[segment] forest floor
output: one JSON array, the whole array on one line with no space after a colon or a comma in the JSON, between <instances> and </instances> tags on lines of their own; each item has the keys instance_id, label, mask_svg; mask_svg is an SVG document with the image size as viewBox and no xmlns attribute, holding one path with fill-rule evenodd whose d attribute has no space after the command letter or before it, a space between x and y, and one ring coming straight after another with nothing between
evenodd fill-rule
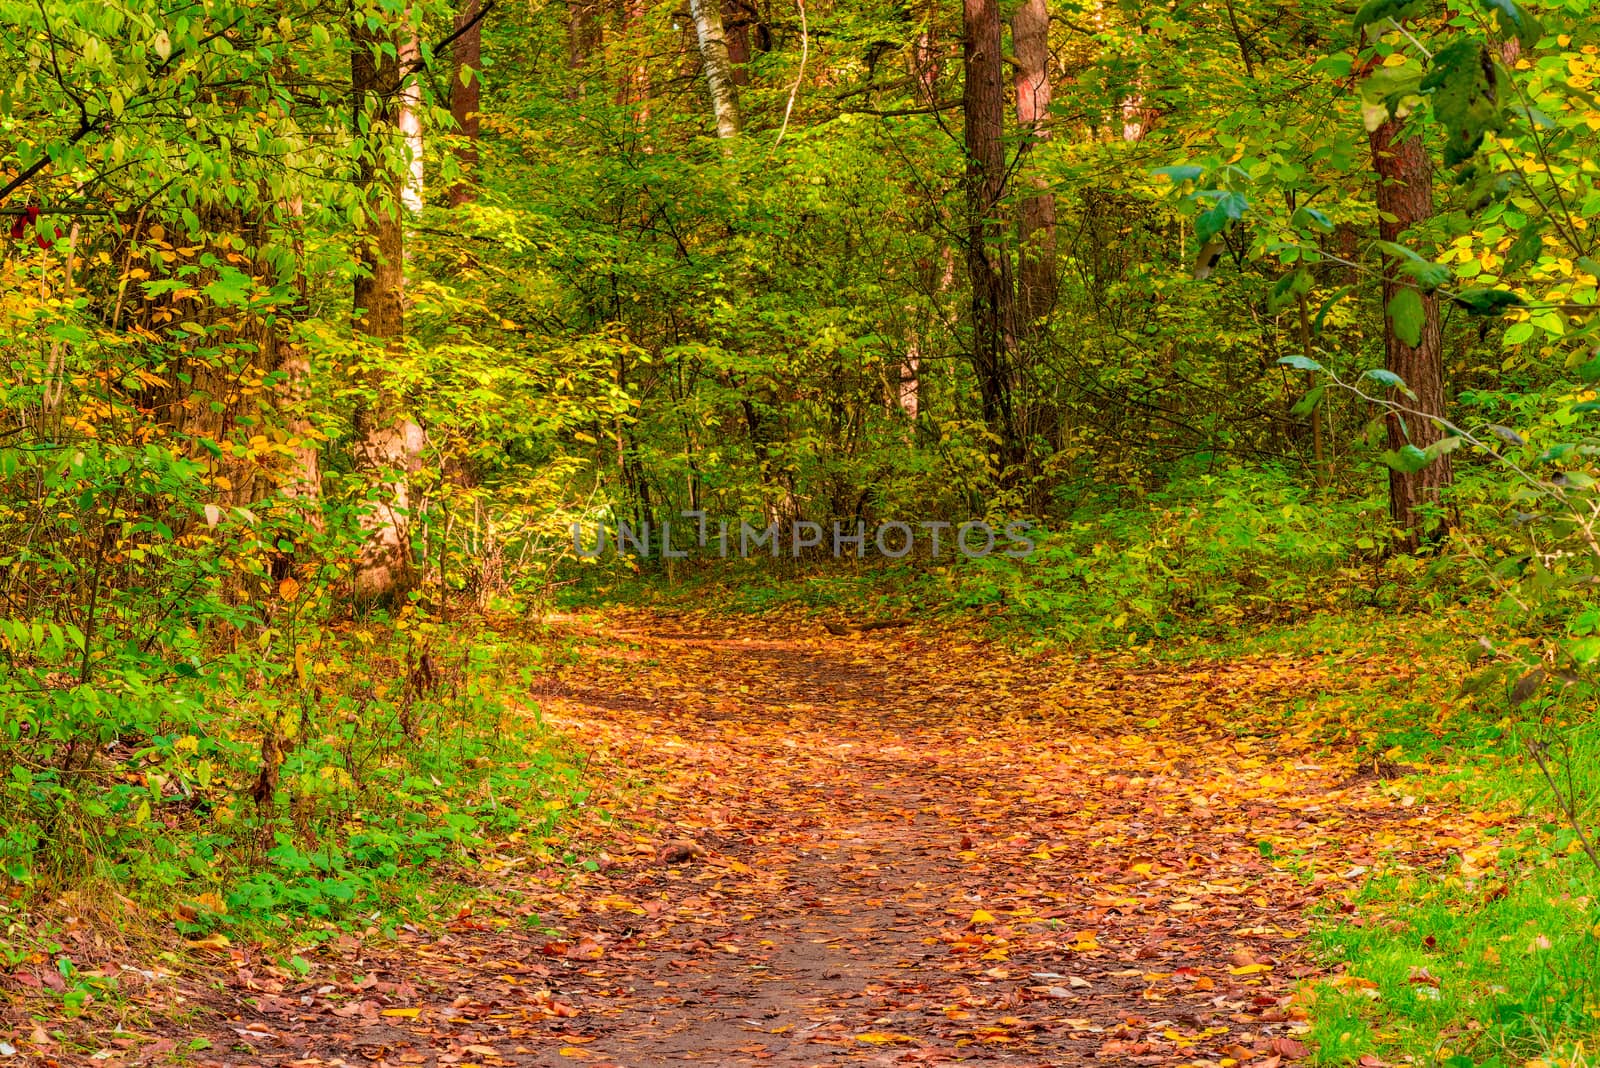
<instances>
[{"instance_id":1,"label":"forest floor","mask_svg":"<svg viewBox=\"0 0 1600 1068\"><path fill-rule=\"evenodd\" d=\"M313 955L313 976L240 960L185 1027L130 1056L159 1063L244 1064L788 1065L975 1063L1002 1065L1183 1064L1272 1068L1307 1056L1305 980L1323 974L1303 940L1315 908L1341 909L1362 923L1348 896L1375 867L1427 867L1492 846L1502 831L1491 816L1411 798L1318 715L1317 695L1404 682L1407 667L1368 657L1255 656L1168 664L1014 655L960 630L886 630L839 638L803 622L630 610L563 625L581 654L534 698L544 715L592 751L593 806L611 810L578 830L589 865L538 874L511 866L478 901L441 929L335 941Z\"/></svg>"}]
</instances>

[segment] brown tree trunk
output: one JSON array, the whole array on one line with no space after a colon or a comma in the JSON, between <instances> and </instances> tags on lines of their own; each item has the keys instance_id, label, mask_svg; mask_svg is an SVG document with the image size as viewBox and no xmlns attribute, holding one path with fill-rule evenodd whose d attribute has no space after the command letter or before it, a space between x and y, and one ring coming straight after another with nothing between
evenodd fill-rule
<instances>
[{"instance_id":1,"label":"brown tree trunk","mask_svg":"<svg viewBox=\"0 0 1600 1068\"><path fill-rule=\"evenodd\" d=\"M731 78L734 84L741 87L749 84L748 64L751 58L750 25L755 13L743 0L723 0L723 16L727 46L731 68Z\"/></svg>"},{"instance_id":2,"label":"brown tree trunk","mask_svg":"<svg viewBox=\"0 0 1600 1068\"><path fill-rule=\"evenodd\" d=\"M455 29L465 31L453 42L454 77L450 94L451 112L461 138L455 150L462 177L451 189L449 199L451 207L458 207L475 199L476 171L479 156L477 144L480 130L479 112L481 88L480 74L482 21L479 16L480 0L465 0L455 19Z\"/></svg>"},{"instance_id":3,"label":"brown tree trunk","mask_svg":"<svg viewBox=\"0 0 1600 1068\"><path fill-rule=\"evenodd\" d=\"M1016 330L1014 285L1001 209L1006 187L1006 166L1004 142L1005 85L998 0L964 0L963 62L965 78L963 100L968 226L966 255L971 285L972 329L972 359L979 386L984 419L1000 441L1000 467L1008 467L1018 459L1011 404L1010 355Z\"/></svg>"},{"instance_id":4,"label":"brown tree trunk","mask_svg":"<svg viewBox=\"0 0 1600 1068\"><path fill-rule=\"evenodd\" d=\"M935 91L942 71L937 25L938 6L936 0L929 0L924 13L922 26L910 52L910 65L912 78L920 99L932 106L936 101Z\"/></svg>"},{"instance_id":5,"label":"brown tree trunk","mask_svg":"<svg viewBox=\"0 0 1600 1068\"><path fill-rule=\"evenodd\" d=\"M354 573L355 592L362 600L394 600L414 587L417 575L409 545L409 473L416 467L421 451L421 429L403 413L402 402L387 381L383 357L403 355L404 240L400 213L406 176L392 167L394 140L399 129L400 65L396 52L378 45L394 43L357 23L352 54L352 96L357 134L366 129L357 182L364 199L364 224L357 238L358 271L352 296L355 332L371 341L370 363L363 375L366 395L355 413L355 463L381 490L361 521L367 537Z\"/></svg>"},{"instance_id":6,"label":"brown tree trunk","mask_svg":"<svg viewBox=\"0 0 1600 1068\"><path fill-rule=\"evenodd\" d=\"M1014 74L1018 126L1030 139L1024 146L1029 149L1049 138L1049 111L1052 94L1048 67L1050 54L1048 44L1049 20L1046 0L1024 0L1012 17L1012 42L1016 63ZM1020 261L1019 266L1020 329L1027 332L1032 324L1049 313L1055 302L1056 214L1054 196L1045 190L1047 184L1042 177L1034 177L1033 186L1040 191L1022 200L1018 209Z\"/></svg>"},{"instance_id":7,"label":"brown tree trunk","mask_svg":"<svg viewBox=\"0 0 1600 1068\"><path fill-rule=\"evenodd\" d=\"M1377 183L1376 200L1381 238L1397 243L1405 232L1433 216L1431 163L1420 136L1407 135L1404 120L1391 119L1370 132L1369 141ZM1395 297L1405 288L1415 288L1393 257L1384 257L1383 291L1386 368L1401 378L1417 397L1407 405L1428 415L1443 416L1445 409L1440 311L1437 295L1419 293L1425 314L1419 341L1414 347L1399 336L1387 311ZM1453 483L1451 458L1446 454L1415 473L1389 472L1391 518L1404 533L1402 545L1408 551L1443 532L1443 525L1424 530L1433 518L1424 514L1438 508L1442 491ZM1408 444L1424 449L1445 435L1431 419L1389 413L1387 423L1389 447L1396 450Z\"/></svg>"}]
</instances>

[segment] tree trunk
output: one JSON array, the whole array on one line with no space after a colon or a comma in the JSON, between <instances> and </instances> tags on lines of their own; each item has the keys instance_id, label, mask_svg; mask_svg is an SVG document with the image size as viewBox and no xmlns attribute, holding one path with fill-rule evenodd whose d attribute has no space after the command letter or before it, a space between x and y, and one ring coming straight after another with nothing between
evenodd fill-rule
<instances>
[{"instance_id":1,"label":"tree trunk","mask_svg":"<svg viewBox=\"0 0 1600 1068\"><path fill-rule=\"evenodd\" d=\"M917 35L910 52L910 66L912 78L920 100L932 106L936 103L936 87L942 72L942 67L936 21L938 9L937 0L929 0L926 6L922 26Z\"/></svg>"},{"instance_id":2,"label":"tree trunk","mask_svg":"<svg viewBox=\"0 0 1600 1068\"><path fill-rule=\"evenodd\" d=\"M454 151L462 174L450 191L450 205L456 208L475 199L476 176L474 172L478 162L479 112L481 85L479 70L481 57L481 37L480 0L465 0L455 19L455 30L464 30L452 45L454 75L450 95L451 112L461 139Z\"/></svg>"},{"instance_id":3,"label":"tree trunk","mask_svg":"<svg viewBox=\"0 0 1600 1068\"><path fill-rule=\"evenodd\" d=\"M1000 441L1000 465L1005 469L1018 459L1011 404L1010 355L1015 332L1015 297L1010 257L1005 245L1005 231L1000 206L1007 187L1004 142L1005 81L1001 45L1001 23L997 0L964 0L963 62L965 77L963 98L968 226L966 255L971 285L972 329L972 359L979 386L984 419Z\"/></svg>"},{"instance_id":4,"label":"tree trunk","mask_svg":"<svg viewBox=\"0 0 1600 1068\"><path fill-rule=\"evenodd\" d=\"M719 0L690 0L690 9L695 25L702 65L713 107L718 137L724 139L736 137L742 128L728 45Z\"/></svg>"},{"instance_id":5,"label":"tree trunk","mask_svg":"<svg viewBox=\"0 0 1600 1068\"><path fill-rule=\"evenodd\" d=\"M364 372L366 395L355 413L355 463L380 490L361 522L367 537L354 573L354 591L363 601L392 600L413 589L417 576L408 537L409 475L421 454L421 429L403 413L401 401L386 381L381 355L403 355L404 245L401 212L405 178L388 163L399 126L400 64L396 54L378 45L391 42L357 24L352 55L352 89L355 129L365 139L356 183L364 196L364 223L356 241L359 269L354 285L353 314L355 331L372 342L371 364Z\"/></svg>"},{"instance_id":6,"label":"tree trunk","mask_svg":"<svg viewBox=\"0 0 1600 1068\"><path fill-rule=\"evenodd\" d=\"M581 70L587 63L590 55L599 43L601 32L597 9L597 0L568 0L568 65L570 69Z\"/></svg>"},{"instance_id":7,"label":"tree trunk","mask_svg":"<svg viewBox=\"0 0 1600 1068\"><path fill-rule=\"evenodd\" d=\"M742 0L724 0L722 9L730 63L730 76L736 86L745 86L749 84L748 64L751 57L750 26L756 12Z\"/></svg>"},{"instance_id":8,"label":"tree trunk","mask_svg":"<svg viewBox=\"0 0 1600 1068\"><path fill-rule=\"evenodd\" d=\"M398 125L407 149L408 167L402 190L402 200L407 210L414 218L422 212L424 204L424 174L423 141L421 121L421 88L415 74L403 78L398 101ZM402 71L419 69L420 65L420 47L415 31L411 29L398 51Z\"/></svg>"},{"instance_id":9,"label":"tree trunk","mask_svg":"<svg viewBox=\"0 0 1600 1068\"><path fill-rule=\"evenodd\" d=\"M1377 182L1376 200L1381 238L1397 243L1406 231L1433 216L1431 164L1420 136L1407 136L1404 120L1391 119L1370 133L1369 140ZM1425 316L1417 346L1408 345L1398 334L1388 311L1396 295L1406 288L1416 289L1393 257L1384 257L1383 291L1386 368L1401 378L1417 397L1408 405L1428 415L1443 416L1445 411L1440 310L1437 295L1420 294ZM1444 517L1434 513L1440 502L1441 492L1453 482L1452 460L1446 454L1415 473L1389 472L1390 508L1393 523L1403 531L1402 547L1409 552L1442 533ZM1431 420L1392 413L1387 418L1388 444L1396 450L1408 444L1424 449L1445 435Z\"/></svg>"},{"instance_id":10,"label":"tree trunk","mask_svg":"<svg viewBox=\"0 0 1600 1068\"><path fill-rule=\"evenodd\" d=\"M1020 327L1024 332L1053 309L1056 293L1055 263L1056 243L1055 201L1044 178L1036 176L1032 181L1037 193L1022 200L1018 210L1020 259L1019 264ZM1049 138L1049 109L1052 97L1048 66L1050 56L1048 44L1049 20L1046 0L1024 0L1012 17L1012 42L1016 62L1014 80L1018 126L1031 139L1025 143L1026 150Z\"/></svg>"}]
</instances>

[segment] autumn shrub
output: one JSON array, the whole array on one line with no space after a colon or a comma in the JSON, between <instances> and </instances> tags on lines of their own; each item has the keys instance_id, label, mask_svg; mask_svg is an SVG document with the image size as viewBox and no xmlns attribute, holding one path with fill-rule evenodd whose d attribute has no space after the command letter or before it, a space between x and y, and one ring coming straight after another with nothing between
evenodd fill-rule
<instances>
[{"instance_id":1,"label":"autumn shrub","mask_svg":"<svg viewBox=\"0 0 1600 1068\"><path fill-rule=\"evenodd\" d=\"M578 791L565 744L516 703L548 655L537 635L500 639L472 612L489 521L481 502L443 487L438 466L417 476L439 521L416 525L416 548L432 581L388 608L356 604L350 596L349 565L359 554L368 499L364 482L336 466L323 474L318 500L284 492L286 461L319 433L295 422L297 409L248 403L280 382L245 370L229 419L160 417L150 394L170 378L208 374L240 354L220 344L197 360L157 341L139 345L138 372L111 378L98 370L110 350L127 343L72 306L17 304L9 308L7 352L17 375L0 397L0 593L0 897L34 909L79 886L109 887L144 905L202 898L215 904L179 922L188 934L216 924L324 923L396 908L422 884L474 869L474 851L512 836L541 835ZM549 510L507 502L494 512L504 533ZM449 504L464 502L469 516L452 524ZM441 622L451 605L467 625ZM495 571L509 591L514 568Z\"/></svg>"}]
</instances>

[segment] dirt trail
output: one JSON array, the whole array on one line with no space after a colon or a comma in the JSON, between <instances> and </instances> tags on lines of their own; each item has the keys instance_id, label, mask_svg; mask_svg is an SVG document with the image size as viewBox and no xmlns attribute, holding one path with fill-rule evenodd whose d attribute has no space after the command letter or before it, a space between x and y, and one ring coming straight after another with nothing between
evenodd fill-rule
<instances>
[{"instance_id":1,"label":"dirt trail","mask_svg":"<svg viewBox=\"0 0 1600 1068\"><path fill-rule=\"evenodd\" d=\"M406 933L400 946L348 946L336 982L298 986L246 975L241 1013L212 1036L211 1064L799 1065L949 1063L1011 1065L1284 1063L1304 1055L1304 1014L1291 993L1314 968L1302 945L1309 905L1348 892L1373 864L1432 864L1486 832L1473 814L1423 813L1300 737L1282 711L1295 700L1375 681L1389 669L1355 661L1332 673L1315 662L1273 657L1167 668L1016 659L969 637L892 631L843 639L791 625L629 613L578 633L586 654L538 699L546 715L596 751L596 780L648 779L648 801L596 844L600 870L561 885L529 875L445 931ZM621 787L595 795L596 805L617 804Z\"/></svg>"}]
</instances>

